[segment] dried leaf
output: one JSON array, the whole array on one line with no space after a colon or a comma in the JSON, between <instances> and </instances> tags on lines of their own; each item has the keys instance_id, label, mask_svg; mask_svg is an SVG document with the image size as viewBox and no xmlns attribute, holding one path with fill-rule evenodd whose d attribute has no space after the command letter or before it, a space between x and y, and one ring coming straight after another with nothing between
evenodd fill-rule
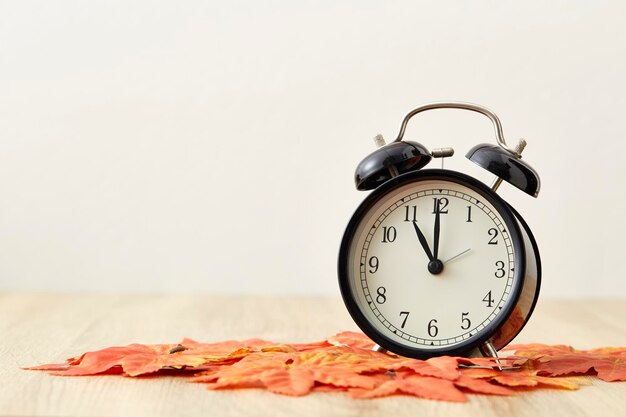
<instances>
[{"instance_id":1,"label":"dried leaf","mask_svg":"<svg viewBox=\"0 0 626 417\"><path fill-rule=\"evenodd\" d=\"M309 393L314 384L313 372L309 369L301 367L291 367L293 368L271 370L263 373L260 378L262 383L266 386L269 391L279 394L297 396L305 395Z\"/></svg>"},{"instance_id":2,"label":"dried leaf","mask_svg":"<svg viewBox=\"0 0 626 417\"><path fill-rule=\"evenodd\" d=\"M584 351L576 350L568 346L534 344L514 346L514 356L502 358L484 358L436 357L425 361L372 351L373 343L361 333L342 332L323 341L310 343L287 344L255 339L214 343L202 343L186 338L180 344L132 345L103 349L67 359L64 363L43 365L30 368L49 371L53 374L70 376L121 373L129 377L158 372L164 370L190 376L189 381L206 384L209 389L263 388L280 395L302 396L312 392L348 392L353 398L374 398L400 394L439 400L461 402L466 400L466 394L511 395L519 388L526 390L544 388L576 389L587 381L583 378L560 375L583 374L595 374L607 381L626 380L626 348L601 348Z\"/></svg>"},{"instance_id":3,"label":"dried leaf","mask_svg":"<svg viewBox=\"0 0 626 417\"><path fill-rule=\"evenodd\" d=\"M372 349L375 344L366 336L362 333L358 333L349 331L344 331L332 336L327 339L328 343L337 346L347 346L355 348L366 349Z\"/></svg>"},{"instance_id":4,"label":"dried leaf","mask_svg":"<svg viewBox=\"0 0 626 417\"><path fill-rule=\"evenodd\" d=\"M593 373L597 374L598 378L608 382L621 381L626 381L626 348L604 348L588 350L576 350L568 346L549 346L537 344L511 346L515 351L515 356L529 359L528 366L545 376L556 376L572 374L586 374Z\"/></svg>"},{"instance_id":5,"label":"dried leaf","mask_svg":"<svg viewBox=\"0 0 626 417\"><path fill-rule=\"evenodd\" d=\"M510 387L536 387L541 386L574 390L578 389L580 385L587 384L582 378L569 377L563 377L559 378L539 376L535 370L524 369L513 371L499 371L495 369L461 369L462 375L475 379L486 379Z\"/></svg>"},{"instance_id":6,"label":"dried leaf","mask_svg":"<svg viewBox=\"0 0 626 417\"><path fill-rule=\"evenodd\" d=\"M401 378L392 378L373 389L369 390L358 388L350 389L349 392L353 398L374 398L401 393L408 394L422 398L458 402L462 402L466 401L466 396L461 391L457 389L453 382L448 380L416 375L411 375Z\"/></svg>"}]
</instances>

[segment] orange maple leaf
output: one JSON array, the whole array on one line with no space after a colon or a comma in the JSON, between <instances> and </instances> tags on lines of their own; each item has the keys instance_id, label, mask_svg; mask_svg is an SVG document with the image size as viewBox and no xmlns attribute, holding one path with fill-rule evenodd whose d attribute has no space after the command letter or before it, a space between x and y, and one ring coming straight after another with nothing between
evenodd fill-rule
<instances>
[{"instance_id":1,"label":"orange maple leaf","mask_svg":"<svg viewBox=\"0 0 626 417\"><path fill-rule=\"evenodd\" d=\"M400 393L408 394L422 398L458 402L462 402L466 401L466 397L464 393L457 389L454 382L448 380L412 374L412 375L389 377L389 379L372 389L355 388L347 390L353 398L375 398Z\"/></svg>"},{"instance_id":2,"label":"orange maple leaf","mask_svg":"<svg viewBox=\"0 0 626 417\"><path fill-rule=\"evenodd\" d=\"M251 339L243 342L235 341L230 341L208 344L201 344L186 338L181 344L157 344L153 345L133 344L126 346L108 348L92 352L88 352L77 358L71 358L60 364L48 364L25 368L33 370L49 370L54 375L74 376L93 375L116 369L124 372L129 376L137 376L168 368L180 369L188 367L195 368L208 364L223 362L232 362L260 349L270 347L275 344L257 339Z\"/></svg>"},{"instance_id":3,"label":"orange maple leaf","mask_svg":"<svg viewBox=\"0 0 626 417\"><path fill-rule=\"evenodd\" d=\"M205 383L209 389L263 388L276 394L296 396L306 395L310 392L346 391L354 398L375 398L389 395L402 394L431 399L460 402L465 401L467 393L495 395L511 395L519 388L529 389L546 388L576 389L587 381L581 378L561 375L597 373L598 377L607 381L626 380L626 348L601 348L583 351L560 345L553 346L537 344L517 345L513 356L498 359L484 358L437 357L426 360L411 359L388 353L372 351L373 344L363 333L343 332L318 342L290 344L272 342L259 339L213 343L201 343L185 338L180 344L132 345L106 348L70 358L63 363L36 366L28 369L48 370L57 375L90 375L108 373L123 373L127 376L137 376L164 370L192 374L190 381Z\"/></svg>"},{"instance_id":4,"label":"orange maple leaf","mask_svg":"<svg viewBox=\"0 0 626 417\"><path fill-rule=\"evenodd\" d=\"M515 351L515 356L529 359L528 366L542 375L549 376L557 376L571 374L581 374L596 373L599 379L609 382L626 380L626 348L604 348L588 350L577 350L567 346L549 346L538 344L530 345L517 345L510 348Z\"/></svg>"},{"instance_id":5,"label":"orange maple leaf","mask_svg":"<svg viewBox=\"0 0 626 417\"><path fill-rule=\"evenodd\" d=\"M538 371L530 369L523 369L512 371L501 371L494 369L476 369L468 368L461 370L462 375L476 379L486 379L510 387L536 387L541 386L574 390L578 389L580 385L586 384L585 380L581 378L569 377L564 377L556 378L537 375Z\"/></svg>"}]
</instances>

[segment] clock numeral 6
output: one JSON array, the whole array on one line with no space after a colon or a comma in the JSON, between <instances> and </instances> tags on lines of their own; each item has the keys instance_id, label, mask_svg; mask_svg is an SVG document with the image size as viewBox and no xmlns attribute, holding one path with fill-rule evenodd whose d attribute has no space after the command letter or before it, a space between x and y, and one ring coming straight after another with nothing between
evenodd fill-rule
<instances>
[{"instance_id":1,"label":"clock numeral 6","mask_svg":"<svg viewBox=\"0 0 626 417\"><path fill-rule=\"evenodd\" d=\"M495 275L496 278L502 278L504 277L506 273L504 269L505 263L502 261L497 261L495 264L497 268Z\"/></svg>"},{"instance_id":2,"label":"clock numeral 6","mask_svg":"<svg viewBox=\"0 0 626 417\"><path fill-rule=\"evenodd\" d=\"M394 226L386 227L385 225L383 228L383 232L382 243L389 243L394 242L397 236L397 232Z\"/></svg>"},{"instance_id":3,"label":"clock numeral 6","mask_svg":"<svg viewBox=\"0 0 626 417\"><path fill-rule=\"evenodd\" d=\"M471 321L470 320L467 316L469 315L469 312L465 312L467 313L462 313L461 327L463 330L467 330L469 329L471 325Z\"/></svg>"},{"instance_id":4,"label":"clock numeral 6","mask_svg":"<svg viewBox=\"0 0 626 417\"><path fill-rule=\"evenodd\" d=\"M400 312L400 316L401 318L404 314L404 318L402 322L401 326L402 330L404 328L408 317L410 313L411 312L406 311L402 311Z\"/></svg>"},{"instance_id":5,"label":"clock numeral 6","mask_svg":"<svg viewBox=\"0 0 626 417\"><path fill-rule=\"evenodd\" d=\"M433 319L429 321L427 330L430 337L436 337L438 333L438 327L436 326L437 322L437 320L435 319Z\"/></svg>"},{"instance_id":6,"label":"clock numeral 6","mask_svg":"<svg viewBox=\"0 0 626 417\"><path fill-rule=\"evenodd\" d=\"M368 263L371 268L369 271L372 274L377 272L379 265L379 261L377 257L376 256L372 256L369 260Z\"/></svg>"},{"instance_id":7,"label":"clock numeral 6","mask_svg":"<svg viewBox=\"0 0 626 417\"><path fill-rule=\"evenodd\" d=\"M377 288L377 293L376 302L379 304L384 304L386 301L386 288L381 286Z\"/></svg>"}]
</instances>

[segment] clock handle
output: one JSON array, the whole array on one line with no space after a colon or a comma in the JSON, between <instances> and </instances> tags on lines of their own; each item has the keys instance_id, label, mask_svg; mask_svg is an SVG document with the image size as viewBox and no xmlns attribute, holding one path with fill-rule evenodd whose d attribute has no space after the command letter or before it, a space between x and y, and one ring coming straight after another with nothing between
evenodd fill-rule
<instances>
[{"instance_id":1,"label":"clock handle","mask_svg":"<svg viewBox=\"0 0 626 417\"><path fill-rule=\"evenodd\" d=\"M509 152L519 157L520 155L517 150L508 146L505 140L501 123L497 115L487 108L476 104L463 102L435 102L433 103L423 105L409 112L405 117L402 123L398 136L394 142L398 142L402 141L407 125L410 119L417 114L428 110L448 108L451 109L459 109L472 111L480 113L486 116L492 121L494 127L498 145Z\"/></svg>"}]
</instances>

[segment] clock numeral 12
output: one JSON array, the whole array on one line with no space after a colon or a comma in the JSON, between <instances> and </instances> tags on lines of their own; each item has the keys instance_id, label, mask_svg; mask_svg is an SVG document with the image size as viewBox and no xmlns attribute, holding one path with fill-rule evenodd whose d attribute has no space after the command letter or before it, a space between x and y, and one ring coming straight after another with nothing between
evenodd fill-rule
<instances>
[{"instance_id":1,"label":"clock numeral 12","mask_svg":"<svg viewBox=\"0 0 626 417\"><path fill-rule=\"evenodd\" d=\"M471 217L471 212L472 206L467 205L469 206L467 206L468 210L468 213L466 222L472 222Z\"/></svg>"},{"instance_id":2,"label":"clock numeral 12","mask_svg":"<svg viewBox=\"0 0 626 417\"><path fill-rule=\"evenodd\" d=\"M440 214L448 214L447 205L448 207L449 201L447 198L443 197L441 198L433 198L434 202L433 207L433 213L431 214L436 214L438 210Z\"/></svg>"}]
</instances>

